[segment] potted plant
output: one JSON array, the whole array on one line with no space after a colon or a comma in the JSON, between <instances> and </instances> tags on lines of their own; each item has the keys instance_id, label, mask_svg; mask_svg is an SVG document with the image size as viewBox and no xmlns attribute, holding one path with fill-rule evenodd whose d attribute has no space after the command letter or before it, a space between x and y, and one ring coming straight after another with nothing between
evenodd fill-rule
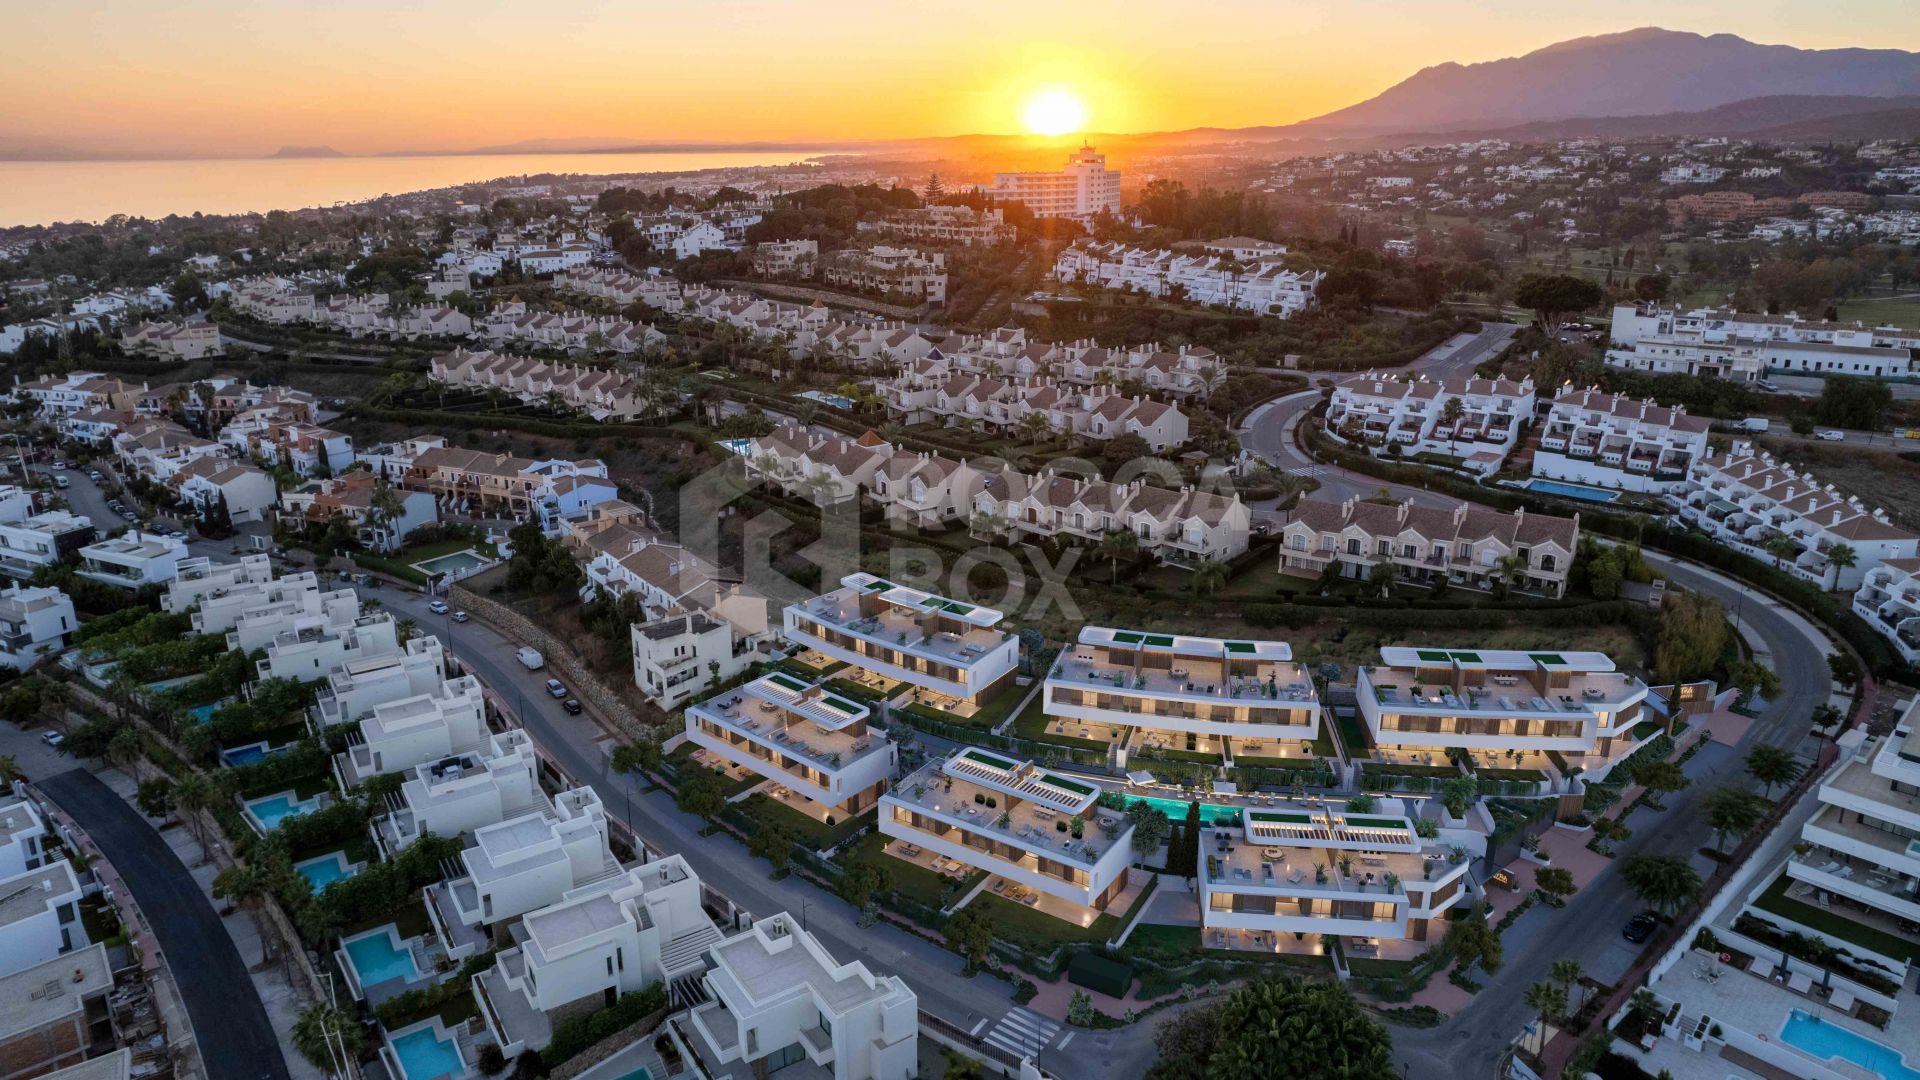
<instances>
[{"instance_id":1,"label":"potted plant","mask_svg":"<svg viewBox=\"0 0 1920 1080\"><path fill-rule=\"evenodd\" d=\"M1316 884L1323 885L1328 882L1328 876L1326 864L1316 864L1315 869L1315 878Z\"/></svg>"},{"instance_id":2,"label":"potted plant","mask_svg":"<svg viewBox=\"0 0 1920 1080\"><path fill-rule=\"evenodd\" d=\"M1079 839L1083 837L1085 823L1084 816L1080 814L1076 814L1071 818L1070 827L1071 834L1075 839Z\"/></svg>"},{"instance_id":3,"label":"potted plant","mask_svg":"<svg viewBox=\"0 0 1920 1080\"><path fill-rule=\"evenodd\" d=\"M1399 891L1401 884L1401 880L1398 875L1390 871L1384 874L1383 882L1385 890L1390 893Z\"/></svg>"}]
</instances>

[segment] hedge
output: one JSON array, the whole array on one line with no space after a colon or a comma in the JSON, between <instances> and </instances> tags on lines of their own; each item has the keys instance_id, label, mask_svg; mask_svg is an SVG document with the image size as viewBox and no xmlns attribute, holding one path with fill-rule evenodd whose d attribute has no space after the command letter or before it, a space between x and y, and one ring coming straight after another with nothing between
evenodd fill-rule
<instances>
[{"instance_id":1,"label":"hedge","mask_svg":"<svg viewBox=\"0 0 1920 1080\"><path fill-rule=\"evenodd\" d=\"M613 1005L592 1013L572 1017L557 1026L548 1045L538 1052L548 1074L559 1065L605 1039L617 1034L652 1014L664 1010L667 1004L667 990L664 982L653 982L640 991L622 994Z\"/></svg>"},{"instance_id":2,"label":"hedge","mask_svg":"<svg viewBox=\"0 0 1920 1080\"><path fill-rule=\"evenodd\" d=\"M1066 974L1069 982L1117 998L1125 997L1133 982L1133 971L1130 965L1094 952L1087 951L1075 953L1067 966Z\"/></svg>"}]
</instances>

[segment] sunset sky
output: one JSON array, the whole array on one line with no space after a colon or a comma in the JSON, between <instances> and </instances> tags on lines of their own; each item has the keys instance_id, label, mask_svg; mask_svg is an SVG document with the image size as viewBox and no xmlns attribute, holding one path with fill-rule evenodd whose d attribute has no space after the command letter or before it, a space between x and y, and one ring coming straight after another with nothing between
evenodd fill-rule
<instances>
[{"instance_id":1,"label":"sunset sky","mask_svg":"<svg viewBox=\"0 0 1920 1080\"><path fill-rule=\"evenodd\" d=\"M1211 0L1190 3L817 0L813 2L586 0L554 5L486 0L341 0L326 4L263 0L183 0L173 3L0 0L0 39L12 44L0 73L0 149L33 142L124 154L256 155L286 144L327 144L348 152L461 148L533 138L612 137L666 141L826 141L1022 131L1023 110L1038 94L1065 90L1084 104L1090 130L1127 132L1294 122L1364 99L1430 63L1498 59L1576 36L1655 25L1807 47L1863 46L1920 49L1920 4L1910 0L1844 0L1813 15L1804 5L1756 5L1747 0L1627 0L1578 7L1527 0Z\"/></svg>"}]
</instances>

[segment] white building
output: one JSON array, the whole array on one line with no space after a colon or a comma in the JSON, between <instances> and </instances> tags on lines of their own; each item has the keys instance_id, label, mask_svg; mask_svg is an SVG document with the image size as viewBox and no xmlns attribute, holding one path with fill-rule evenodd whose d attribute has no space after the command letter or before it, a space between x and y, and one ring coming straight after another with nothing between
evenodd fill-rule
<instances>
[{"instance_id":1,"label":"white building","mask_svg":"<svg viewBox=\"0 0 1920 1080\"><path fill-rule=\"evenodd\" d=\"M335 769L344 789L356 787L372 776L409 770L419 765L465 753L476 753L489 746L491 737L487 723L483 693L477 680L470 675L445 681L436 692L379 703L359 725L360 739L335 757Z\"/></svg>"},{"instance_id":2,"label":"white building","mask_svg":"<svg viewBox=\"0 0 1920 1080\"><path fill-rule=\"evenodd\" d=\"M758 775L812 804L805 810L814 816L848 816L868 811L893 779L898 753L890 738L868 727L870 709L856 701L783 672L775 672L688 708L683 716L688 741L731 766Z\"/></svg>"},{"instance_id":3,"label":"white building","mask_svg":"<svg viewBox=\"0 0 1920 1080\"><path fill-rule=\"evenodd\" d=\"M1867 572L1852 601L1852 610L1889 641L1908 665L1920 664L1920 558L1887 560Z\"/></svg>"},{"instance_id":4,"label":"white building","mask_svg":"<svg viewBox=\"0 0 1920 1080\"><path fill-rule=\"evenodd\" d=\"M1276 641L1218 639L1085 626L1075 647L1063 653L1046 678L1043 709L1057 732L1113 744L1118 765L1125 767L1130 752L1158 750L1219 755L1231 767L1237 755L1258 758L1309 758L1320 732L1321 710L1310 676L1292 660L1289 645Z\"/></svg>"},{"instance_id":5,"label":"white building","mask_svg":"<svg viewBox=\"0 0 1920 1080\"><path fill-rule=\"evenodd\" d=\"M238 561L218 562L202 555L181 560L161 602L163 610L171 614L183 614L215 595L228 595L241 586L267 586L275 580L270 558L266 553L243 555Z\"/></svg>"},{"instance_id":6,"label":"white building","mask_svg":"<svg viewBox=\"0 0 1920 1080\"><path fill-rule=\"evenodd\" d=\"M1094 813L1100 791L1096 786L1040 768L1034 764L976 748L963 748L907 777L881 797L879 824L890 854L915 862L955 862L985 871L1040 897L1036 908L1087 926L1126 890L1132 857L1131 826L1118 812Z\"/></svg>"},{"instance_id":7,"label":"white building","mask_svg":"<svg viewBox=\"0 0 1920 1080\"><path fill-rule=\"evenodd\" d=\"M383 611L361 616L357 595L347 588L326 594L304 591L254 610L242 612L227 637L229 648L249 654L259 648L267 654L257 665L260 678L289 678L304 682L319 680L349 661L398 652L397 625L391 613Z\"/></svg>"},{"instance_id":8,"label":"white building","mask_svg":"<svg viewBox=\"0 0 1920 1080\"><path fill-rule=\"evenodd\" d=\"M757 656L741 646L740 628L723 618L698 610L668 615L630 626L635 682L656 705L668 710L743 671Z\"/></svg>"},{"instance_id":9,"label":"white building","mask_svg":"<svg viewBox=\"0 0 1920 1080\"><path fill-rule=\"evenodd\" d=\"M1652 303L1619 304L1613 309L1609 364L1652 371L1675 371L1751 381L1771 372L1820 375L1839 374L1870 378L1904 378L1918 372L1913 350L1920 347L1920 331L1895 326L1803 319L1795 313L1774 315L1721 308L1698 308L1684 311Z\"/></svg>"},{"instance_id":10,"label":"white building","mask_svg":"<svg viewBox=\"0 0 1920 1080\"><path fill-rule=\"evenodd\" d=\"M1340 938L1347 956L1409 959L1445 935L1449 912L1470 901L1470 861L1441 840L1422 837L1411 807L1391 797L1362 812L1329 803L1281 802L1244 812L1237 828L1211 828L1202 832L1199 906L1207 945L1263 951L1322 953L1322 934Z\"/></svg>"},{"instance_id":11,"label":"white building","mask_svg":"<svg viewBox=\"0 0 1920 1080\"><path fill-rule=\"evenodd\" d=\"M1021 202L1037 217L1089 217L1102 212L1117 214L1121 208L1121 173L1106 168L1106 156L1085 145L1069 156L1066 166L1058 172L995 173L993 188L986 193L996 202Z\"/></svg>"},{"instance_id":12,"label":"white building","mask_svg":"<svg viewBox=\"0 0 1920 1080\"><path fill-rule=\"evenodd\" d=\"M1304 498L1282 529L1280 572L1316 578L1334 565L1342 578L1366 579L1377 564L1395 565L1401 580L1425 587L1458 586L1493 591L1501 586L1558 597L1563 595L1580 536L1579 515L1568 518L1519 511L1508 513L1463 503L1449 510L1406 503L1377 503L1353 497L1341 502Z\"/></svg>"},{"instance_id":13,"label":"white building","mask_svg":"<svg viewBox=\"0 0 1920 1080\"><path fill-rule=\"evenodd\" d=\"M96 530L89 519L63 511L46 511L15 522L0 522L0 572L19 578L29 578L42 567L54 565L69 556L76 556L95 538Z\"/></svg>"},{"instance_id":14,"label":"white building","mask_svg":"<svg viewBox=\"0 0 1920 1080\"><path fill-rule=\"evenodd\" d=\"M516 815L472 830L472 843L460 856L465 875L448 881L429 906L432 917L470 928L501 926L527 913L561 902L571 893L620 876L623 870L610 851L605 811L593 789L585 787L564 791L550 801L537 787L532 790L533 806ZM431 907L444 902L445 908Z\"/></svg>"},{"instance_id":15,"label":"white building","mask_svg":"<svg viewBox=\"0 0 1920 1080\"><path fill-rule=\"evenodd\" d=\"M1328 432L1344 440L1360 442L1376 452L1394 444L1402 454L1433 453L1457 457L1483 475L1494 471L1518 443L1522 426L1531 423L1536 409L1533 382L1475 378L1434 380L1368 373L1340 380L1329 404L1325 421Z\"/></svg>"},{"instance_id":16,"label":"white building","mask_svg":"<svg viewBox=\"0 0 1920 1080\"><path fill-rule=\"evenodd\" d=\"M58 859L0 881L0 972L14 972L45 962L90 944L77 908L84 892L70 861Z\"/></svg>"},{"instance_id":17,"label":"white building","mask_svg":"<svg viewBox=\"0 0 1920 1080\"><path fill-rule=\"evenodd\" d=\"M79 627L72 601L61 590L51 587L29 587L14 583L0 590L0 667L22 672L33 666L41 657L64 647L68 635Z\"/></svg>"},{"instance_id":18,"label":"white building","mask_svg":"<svg viewBox=\"0 0 1920 1080\"><path fill-rule=\"evenodd\" d=\"M387 857L430 833L442 837L459 837L520 815L549 807L539 783L539 762L530 739L523 730L513 729L492 735L483 750L455 755L415 766L389 801L388 812L373 822L373 836Z\"/></svg>"},{"instance_id":19,"label":"white building","mask_svg":"<svg viewBox=\"0 0 1920 1080\"><path fill-rule=\"evenodd\" d=\"M389 702L429 695L439 691L446 680L444 654L439 638L424 634L407 642L403 651L350 661L337 667L320 687L310 714L311 722L320 728L349 723L357 724L370 717L377 706Z\"/></svg>"},{"instance_id":20,"label":"white building","mask_svg":"<svg viewBox=\"0 0 1920 1080\"><path fill-rule=\"evenodd\" d=\"M1391 761L1447 763L1449 749L1467 750L1477 765L1525 761L1538 768L1550 750L1597 779L1615 761L1665 728L1661 723L1635 732L1643 722L1656 718L1645 682L1616 670L1613 661L1601 653L1382 647L1380 664L1358 667L1355 696L1378 757Z\"/></svg>"},{"instance_id":21,"label":"white building","mask_svg":"<svg viewBox=\"0 0 1920 1080\"><path fill-rule=\"evenodd\" d=\"M130 588L164 583L172 579L187 550L184 542L157 534L132 530L118 537L93 543L78 549L81 563L77 571L83 576L110 584Z\"/></svg>"},{"instance_id":22,"label":"white building","mask_svg":"<svg viewBox=\"0 0 1920 1080\"><path fill-rule=\"evenodd\" d=\"M1059 253L1051 273L1058 280L1187 300L1287 319L1313 302L1324 272L1291 270L1282 262L1286 248L1241 238L1228 238L1226 250L1195 255L1164 249L1134 248L1120 242L1078 241ZM1251 261L1230 252L1257 252Z\"/></svg>"},{"instance_id":23,"label":"white building","mask_svg":"<svg viewBox=\"0 0 1920 1080\"><path fill-rule=\"evenodd\" d=\"M914 686L941 698L978 706L1011 680L1018 663L1019 641L1014 635L995 628L1004 616L998 610L970 605L900 585L869 574L855 573L842 579L841 589L784 609L784 631L787 639L886 680Z\"/></svg>"},{"instance_id":24,"label":"white building","mask_svg":"<svg viewBox=\"0 0 1920 1080\"><path fill-rule=\"evenodd\" d=\"M757 921L751 928L713 946L703 984L711 999L690 1011L690 1027L701 1035L701 1051L737 1077L761 1077L803 1060L841 1080L907 1080L918 1075L918 997L898 976L876 976L861 962L838 963L789 913L782 912Z\"/></svg>"},{"instance_id":25,"label":"white building","mask_svg":"<svg viewBox=\"0 0 1920 1080\"><path fill-rule=\"evenodd\" d=\"M0 796L0 878L11 878L41 866L46 854L46 841L49 834L45 817L40 808L32 799L10 792Z\"/></svg>"},{"instance_id":26,"label":"white building","mask_svg":"<svg viewBox=\"0 0 1920 1080\"><path fill-rule=\"evenodd\" d=\"M252 582L214 590L201 599L190 620L195 633L227 633L229 648L246 654L267 647L281 632L309 626L345 627L359 617L358 595L350 588L322 592L316 575L310 571L267 582Z\"/></svg>"},{"instance_id":27,"label":"white building","mask_svg":"<svg viewBox=\"0 0 1920 1080\"><path fill-rule=\"evenodd\" d=\"M1705 418L1691 416L1680 406L1660 406L1649 399L1635 402L1618 393L1567 388L1553 401L1532 464L1533 476L1606 488L1661 494L1683 488L1694 464L1706 456L1709 424Z\"/></svg>"}]
</instances>

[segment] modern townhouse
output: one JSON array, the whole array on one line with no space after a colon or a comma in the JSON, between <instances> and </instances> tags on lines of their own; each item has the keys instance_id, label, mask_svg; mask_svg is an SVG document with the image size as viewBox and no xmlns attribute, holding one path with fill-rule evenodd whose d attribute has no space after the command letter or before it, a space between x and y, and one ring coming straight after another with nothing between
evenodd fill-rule
<instances>
[{"instance_id":1,"label":"modern townhouse","mask_svg":"<svg viewBox=\"0 0 1920 1080\"><path fill-rule=\"evenodd\" d=\"M42 657L63 648L69 634L79 627L72 600L63 592L55 587L28 587L15 582L0 589L0 667L20 672L32 667Z\"/></svg>"},{"instance_id":2,"label":"modern townhouse","mask_svg":"<svg viewBox=\"0 0 1920 1080\"><path fill-rule=\"evenodd\" d=\"M63 375L53 375L22 383L16 375L13 391L16 398L34 403L37 417L49 421L86 410L131 410L139 388L108 376L89 372L76 372Z\"/></svg>"},{"instance_id":3,"label":"modern townhouse","mask_svg":"<svg viewBox=\"0 0 1920 1080\"><path fill-rule=\"evenodd\" d=\"M296 619L295 628L281 630L265 646L265 657L256 663L258 676L261 680L279 678L307 682L324 678L338 667L356 661L399 651L394 617L390 612L383 611L358 617L343 625L331 623L326 615Z\"/></svg>"},{"instance_id":4,"label":"modern townhouse","mask_svg":"<svg viewBox=\"0 0 1920 1080\"><path fill-rule=\"evenodd\" d=\"M70 861L58 859L0 880L0 972L13 972L38 965L90 945L79 911L84 889Z\"/></svg>"},{"instance_id":5,"label":"modern townhouse","mask_svg":"<svg viewBox=\"0 0 1920 1080\"><path fill-rule=\"evenodd\" d=\"M491 735L482 749L420 764L407 771L398 792L387 797L383 813L372 822L371 833L382 854L389 857L429 833L442 837L461 837L502 821L549 808L539 783L539 761L528 735L517 728Z\"/></svg>"},{"instance_id":6,"label":"modern townhouse","mask_svg":"<svg viewBox=\"0 0 1920 1080\"><path fill-rule=\"evenodd\" d=\"M1566 388L1552 401L1533 460L1531 473L1537 477L1649 493L1664 493L1683 487L1694 464L1708 454L1708 420L1687 414L1682 406L1664 407L1649 400L1631 401L1622 394Z\"/></svg>"},{"instance_id":7,"label":"modern townhouse","mask_svg":"<svg viewBox=\"0 0 1920 1080\"><path fill-rule=\"evenodd\" d=\"M322 592L316 574L309 572L259 586L238 586L225 595L209 597L195 613L193 624L199 633L225 633L227 648L249 656L257 650L273 649L285 634L289 640L312 634L336 633L352 627L362 617L357 593L350 587Z\"/></svg>"},{"instance_id":8,"label":"modern townhouse","mask_svg":"<svg viewBox=\"0 0 1920 1080\"><path fill-rule=\"evenodd\" d=\"M907 776L882 796L878 821L889 854L951 874L985 870L999 880L997 892L1068 921L1088 926L1105 910L1125 910L1115 902L1128 890L1132 827L1118 811L1096 810L1100 789L1094 785L1041 768L1033 763L977 748L961 748Z\"/></svg>"},{"instance_id":9,"label":"modern townhouse","mask_svg":"<svg viewBox=\"0 0 1920 1080\"><path fill-rule=\"evenodd\" d=\"M706 1000L688 1013L689 1026L700 1035L700 1052L721 1067L737 1067L725 1075L759 1077L804 1061L839 1080L906 1080L919 1074L917 995L897 976L876 976L861 962L838 963L788 912L782 912L757 921L752 927L711 947L704 981Z\"/></svg>"},{"instance_id":10,"label":"modern townhouse","mask_svg":"<svg viewBox=\"0 0 1920 1080\"><path fill-rule=\"evenodd\" d=\"M948 278L944 255L881 245L865 249L853 248L832 252L818 260L818 274L829 285L935 304L945 304Z\"/></svg>"},{"instance_id":11,"label":"modern townhouse","mask_svg":"<svg viewBox=\"0 0 1920 1080\"><path fill-rule=\"evenodd\" d=\"M79 548L78 574L108 584L131 588L164 583L171 580L187 550L183 541L157 534L132 530L117 537L95 542Z\"/></svg>"},{"instance_id":12,"label":"modern townhouse","mask_svg":"<svg viewBox=\"0 0 1920 1080\"><path fill-rule=\"evenodd\" d=\"M1867 571L1852 601L1853 610L1877 632L1886 638L1907 664L1920 664L1920 558L1888 559Z\"/></svg>"},{"instance_id":13,"label":"modern townhouse","mask_svg":"<svg viewBox=\"0 0 1920 1080\"><path fill-rule=\"evenodd\" d=\"M401 651L353 660L339 666L321 683L309 715L310 725L318 732L335 725L356 724L370 717L379 704L438 693L447 679L444 651L438 638L428 634L409 640Z\"/></svg>"},{"instance_id":14,"label":"modern townhouse","mask_svg":"<svg viewBox=\"0 0 1920 1080\"><path fill-rule=\"evenodd\" d=\"M1236 827L1215 827L1202 831L1199 900L1204 941L1207 947L1319 955L1326 937L1336 938L1347 957L1406 960L1426 950L1446 932L1450 912L1463 908L1471 896L1470 859L1439 840L1422 837L1422 825L1438 836L1437 819L1417 824L1418 809L1397 798L1384 798L1363 813L1326 801L1278 801L1244 811Z\"/></svg>"},{"instance_id":15,"label":"modern townhouse","mask_svg":"<svg viewBox=\"0 0 1920 1080\"><path fill-rule=\"evenodd\" d=\"M1037 217L1062 217L1085 218L1104 212L1118 214L1121 209L1121 175L1119 171L1106 169L1106 157L1089 146L1083 147L1069 155L1065 168L1056 172L1019 172L995 174L993 187L985 193L995 202L1021 202Z\"/></svg>"},{"instance_id":16,"label":"modern townhouse","mask_svg":"<svg viewBox=\"0 0 1920 1080\"><path fill-rule=\"evenodd\" d=\"M1492 590L1501 586L1561 597L1579 542L1579 516L1562 518L1520 510L1508 513L1463 504L1447 510L1397 503L1380 504L1351 498L1342 502L1303 499L1282 529L1280 572L1300 576L1320 576L1333 567L1342 578L1368 578L1376 564L1395 565L1402 580L1429 587L1445 584Z\"/></svg>"},{"instance_id":17,"label":"modern townhouse","mask_svg":"<svg viewBox=\"0 0 1920 1080\"><path fill-rule=\"evenodd\" d=\"M1290 646L1278 641L1220 639L1084 626L1073 649L1064 650L1045 679L1042 702L1051 731L1110 744L1116 766L1125 767L1130 753L1170 750L1180 753L1217 755L1230 767L1238 758L1310 758L1321 730L1321 710L1311 676L1291 658Z\"/></svg>"},{"instance_id":18,"label":"modern townhouse","mask_svg":"<svg viewBox=\"0 0 1920 1080\"><path fill-rule=\"evenodd\" d=\"M242 556L238 561L220 562L205 556L196 556L182 560L161 601L163 610L171 614L183 614L215 595L224 595L244 586L265 587L276 581L268 554L256 553ZM195 629L199 634L212 631Z\"/></svg>"},{"instance_id":19,"label":"modern townhouse","mask_svg":"<svg viewBox=\"0 0 1920 1080\"><path fill-rule=\"evenodd\" d=\"M46 840L50 834L45 816L34 799L10 791L0 795L0 878L11 878L41 866L47 855Z\"/></svg>"},{"instance_id":20,"label":"modern townhouse","mask_svg":"<svg viewBox=\"0 0 1920 1080\"><path fill-rule=\"evenodd\" d=\"M580 888L555 904L528 913L513 928L514 945L501 951L494 966L472 980L486 1027L509 1058L547 1046L557 1022L599 1008L608 1000L662 981L674 986L682 979L696 980L705 971L704 954L722 935L702 906L702 884L681 855L671 855Z\"/></svg>"},{"instance_id":21,"label":"modern townhouse","mask_svg":"<svg viewBox=\"0 0 1920 1080\"><path fill-rule=\"evenodd\" d=\"M273 477L264 470L248 463L224 460L209 456L197 459L178 470L166 482L175 493L184 508L200 514L211 513L217 507L224 507L228 518L234 525L266 521L276 504L277 490Z\"/></svg>"},{"instance_id":22,"label":"modern townhouse","mask_svg":"<svg viewBox=\"0 0 1920 1080\"><path fill-rule=\"evenodd\" d=\"M133 355L147 355L164 360L193 360L221 353L223 345L218 325L213 323L189 324L140 322L122 329L119 342L123 351Z\"/></svg>"},{"instance_id":23,"label":"modern townhouse","mask_svg":"<svg viewBox=\"0 0 1920 1080\"><path fill-rule=\"evenodd\" d=\"M732 770L761 777L770 782L775 796L817 819L843 818L870 810L890 784L897 766L897 750L889 737L869 727L870 709L857 701L787 673L777 671L685 709L685 738Z\"/></svg>"},{"instance_id":24,"label":"modern townhouse","mask_svg":"<svg viewBox=\"0 0 1920 1080\"><path fill-rule=\"evenodd\" d=\"M588 786L561 792L551 799L537 786L530 791L528 806L515 814L471 830L471 843L460 855L461 874L430 890L425 900L430 920L463 950L509 941L505 928L520 916L559 903L576 891L622 876L622 868L610 850L606 815L596 793Z\"/></svg>"},{"instance_id":25,"label":"modern townhouse","mask_svg":"<svg viewBox=\"0 0 1920 1080\"><path fill-rule=\"evenodd\" d=\"M29 578L40 569L73 559L95 539L96 529L89 519L63 511L45 511L16 522L0 522L0 572L18 578Z\"/></svg>"},{"instance_id":26,"label":"modern townhouse","mask_svg":"<svg viewBox=\"0 0 1920 1080\"><path fill-rule=\"evenodd\" d=\"M301 477L326 476L343 472L354 463L355 457L351 436L287 414L278 407L263 407L249 410L235 417L220 433L220 442L241 456L255 458L272 465L285 465Z\"/></svg>"},{"instance_id":27,"label":"modern townhouse","mask_svg":"<svg viewBox=\"0 0 1920 1080\"><path fill-rule=\"evenodd\" d=\"M406 490L392 484L370 470L352 470L340 476L310 481L280 494L276 506L276 520L294 531L307 534L323 532L336 516L347 520L357 541L368 550L383 552L397 550L414 531L440 521L435 498L430 492ZM398 513L376 508L374 502L383 483L391 488L391 498L398 502Z\"/></svg>"},{"instance_id":28,"label":"modern townhouse","mask_svg":"<svg viewBox=\"0 0 1920 1080\"><path fill-rule=\"evenodd\" d=\"M966 206L933 205L915 209L894 211L879 218L858 223L857 231L874 233L909 241L972 246L990 246L1012 240L1017 234L1014 227L1005 223L1003 209L994 209L982 211Z\"/></svg>"},{"instance_id":29,"label":"modern townhouse","mask_svg":"<svg viewBox=\"0 0 1920 1080\"><path fill-rule=\"evenodd\" d=\"M1504 379L1432 379L1367 373L1340 380L1330 401L1325 420L1326 430L1340 440L1363 443L1372 453L1395 447L1393 452L1409 455L1429 453L1459 458L1464 465L1483 475L1494 472L1518 444L1523 426L1533 423L1536 399L1531 379L1515 382Z\"/></svg>"},{"instance_id":30,"label":"modern townhouse","mask_svg":"<svg viewBox=\"0 0 1920 1080\"><path fill-rule=\"evenodd\" d=\"M1613 311L1608 362L1619 366L1678 371L1691 356L1701 357L1699 373L1747 381L1775 372L1802 374L1840 374L1869 378L1901 378L1920 372L1912 351L1920 347L1920 331L1894 326L1804 319L1794 313L1774 315L1723 308L1679 309L1651 303L1617 304Z\"/></svg>"},{"instance_id":31,"label":"modern townhouse","mask_svg":"<svg viewBox=\"0 0 1920 1080\"><path fill-rule=\"evenodd\" d=\"M1832 590L1850 591L1860 587L1868 573L1883 562L1920 557L1920 536L1892 524L1884 509L1867 507L1858 496L1848 496L1764 452L1757 452L1748 440L1735 440L1726 453L1704 458L1691 467L1687 489L1666 496L1681 518L1727 545Z\"/></svg>"},{"instance_id":32,"label":"modern townhouse","mask_svg":"<svg viewBox=\"0 0 1920 1080\"><path fill-rule=\"evenodd\" d=\"M491 741L482 689L474 676L463 676L445 681L434 692L378 703L358 725L358 739L334 757L334 767L344 789L350 790L374 776L406 771L430 762L486 749Z\"/></svg>"},{"instance_id":33,"label":"modern townhouse","mask_svg":"<svg viewBox=\"0 0 1920 1080\"><path fill-rule=\"evenodd\" d=\"M35 492L15 484L0 484L0 523L16 524L25 520L36 512Z\"/></svg>"},{"instance_id":34,"label":"modern townhouse","mask_svg":"<svg viewBox=\"0 0 1920 1080\"><path fill-rule=\"evenodd\" d=\"M1920 739L1913 734L1920 711L1917 702L1884 737L1857 730L1841 737L1841 761L1823 777L1813 794L1818 809L1806 821L1779 878L1747 912L1787 931L1815 938L1849 954L1851 964L1882 967L1893 981L1905 985L1913 958L1920 949L1920 854L1913 841L1920 833L1920 810L1913 793L1920 788ZM1817 910L1818 916L1793 917L1800 910Z\"/></svg>"},{"instance_id":35,"label":"modern townhouse","mask_svg":"<svg viewBox=\"0 0 1920 1080\"><path fill-rule=\"evenodd\" d=\"M0 976L0 1063L0 1075L8 1079L62 1075L86 1064L95 1045L94 1028L109 1011L108 997L116 985L105 943L94 944ZM58 987L59 993L48 993L49 986ZM82 1080L99 1080L83 1073Z\"/></svg>"},{"instance_id":36,"label":"modern townhouse","mask_svg":"<svg viewBox=\"0 0 1920 1080\"><path fill-rule=\"evenodd\" d=\"M843 577L840 588L784 610L784 637L834 660L853 665L885 685L903 684L930 696L938 707L970 711L1010 683L1018 666L1019 640L1012 634L997 628L1002 612L945 598L862 572Z\"/></svg>"},{"instance_id":37,"label":"modern townhouse","mask_svg":"<svg viewBox=\"0 0 1920 1080\"><path fill-rule=\"evenodd\" d=\"M1390 647L1381 649L1379 664L1358 667L1355 697L1378 758L1389 762L1447 765L1450 750L1464 750L1476 764L1546 770L1557 769L1549 751L1598 780L1620 759L1664 729L1664 724L1640 725L1657 717L1644 682L1616 669L1612 660L1601 653Z\"/></svg>"}]
</instances>

